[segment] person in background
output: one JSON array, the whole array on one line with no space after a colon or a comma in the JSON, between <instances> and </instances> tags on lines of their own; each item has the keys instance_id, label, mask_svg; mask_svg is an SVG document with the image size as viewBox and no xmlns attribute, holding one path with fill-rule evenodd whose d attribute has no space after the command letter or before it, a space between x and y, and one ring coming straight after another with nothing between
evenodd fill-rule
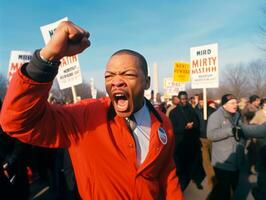
<instances>
[{"instance_id":1,"label":"person in background","mask_svg":"<svg viewBox=\"0 0 266 200\"><path fill-rule=\"evenodd\" d=\"M248 151L247 155L248 165L248 172L251 174L256 174L256 166L258 158L259 152L259 146L257 143L257 139L255 138L250 138L247 142L246 147ZM251 95L249 98L249 102L246 106L242 111L241 113L242 115L242 121L246 124L250 124L250 123L254 117L256 112L259 110L260 101L260 97L257 95Z\"/></svg>"},{"instance_id":2,"label":"person in background","mask_svg":"<svg viewBox=\"0 0 266 200\"><path fill-rule=\"evenodd\" d=\"M195 101L195 97L190 97L189 101L190 105L194 108L197 104L196 99Z\"/></svg>"},{"instance_id":3,"label":"person in background","mask_svg":"<svg viewBox=\"0 0 266 200\"><path fill-rule=\"evenodd\" d=\"M254 95L250 96L249 100L250 104L257 108L258 110L260 105L260 101L261 101L259 96L257 95Z\"/></svg>"},{"instance_id":4,"label":"person in background","mask_svg":"<svg viewBox=\"0 0 266 200\"><path fill-rule=\"evenodd\" d=\"M172 105L171 106L167 108L166 115L167 116L169 117L170 112L178 105L180 101L178 97L179 96L174 96L176 95L172 96Z\"/></svg>"},{"instance_id":5,"label":"person in background","mask_svg":"<svg viewBox=\"0 0 266 200\"><path fill-rule=\"evenodd\" d=\"M238 107L240 110L241 111L247 106L248 102L247 98L242 97L241 99L240 97L240 100L238 104Z\"/></svg>"},{"instance_id":6,"label":"person in background","mask_svg":"<svg viewBox=\"0 0 266 200\"><path fill-rule=\"evenodd\" d=\"M55 186L54 187L55 199L58 200L81 200L80 196L78 192L74 173L70 157L68 151L65 149L58 149L56 153L56 157L54 165Z\"/></svg>"},{"instance_id":7,"label":"person in background","mask_svg":"<svg viewBox=\"0 0 266 200\"><path fill-rule=\"evenodd\" d=\"M243 123L239 123L241 128L238 132L240 134L236 137L239 138L243 137L248 138L252 138L263 139L263 144L260 149L259 155L258 168L257 184L252 190L252 195L254 196L255 200L265 200L266 194L266 122L263 123L259 125L248 125ZM237 130L236 128L235 131Z\"/></svg>"},{"instance_id":8,"label":"person in background","mask_svg":"<svg viewBox=\"0 0 266 200\"><path fill-rule=\"evenodd\" d=\"M180 91L178 95L180 102L170 113L169 117L171 121L174 130L176 145L174 154L174 158L177 168L177 174L180 180L181 187L183 191L185 190L191 180L194 180L199 189L202 187L200 182L192 176L195 174L196 167L198 163L197 156L200 151L199 130L199 121L197 116L194 110L188 101L188 94L184 91Z\"/></svg>"},{"instance_id":9,"label":"person in background","mask_svg":"<svg viewBox=\"0 0 266 200\"><path fill-rule=\"evenodd\" d=\"M199 102L200 96L201 95L203 94L195 94L194 97L195 104L196 106Z\"/></svg>"},{"instance_id":10,"label":"person in background","mask_svg":"<svg viewBox=\"0 0 266 200\"><path fill-rule=\"evenodd\" d=\"M266 98L265 98L261 99L260 107L262 108L258 110L255 114L255 115L250 122L250 124L257 124L255 125L263 124L266 120Z\"/></svg>"},{"instance_id":11,"label":"person in background","mask_svg":"<svg viewBox=\"0 0 266 200\"><path fill-rule=\"evenodd\" d=\"M258 153L256 165L256 168L258 172L257 185L252 191L252 193L256 200L262 200L266 195L266 191L265 193L266 187L266 164L265 166L266 160L266 137L257 137L256 140L256 150ZM263 98L260 103L261 109L256 112L255 115L250 122L250 124L259 125L261 125L266 122L266 98ZM265 136L266 134L266 129L265 131ZM255 133L256 135L256 131L254 131Z\"/></svg>"},{"instance_id":12,"label":"person in background","mask_svg":"<svg viewBox=\"0 0 266 200\"><path fill-rule=\"evenodd\" d=\"M236 125L240 117L238 112L237 101L236 97L231 94L226 94L222 96L221 105L215 112L211 114L208 120L207 127L207 135L208 139L212 141L212 157L211 161L214 168L215 173L215 177L217 181L213 188L209 198L215 200L231 200L233 197L238 183L240 166L242 165L243 159L243 145L235 140L233 133L233 129Z\"/></svg>"},{"instance_id":13,"label":"person in background","mask_svg":"<svg viewBox=\"0 0 266 200\"><path fill-rule=\"evenodd\" d=\"M5 133L0 125L0 198L3 200L27 200L29 197L29 183L27 175L27 154L30 146L21 142L16 139L12 138ZM0 115L1 113L2 102L0 99Z\"/></svg>"},{"instance_id":14,"label":"person in background","mask_svg":"<svg viewBox=\"0 0 266 200\"><path fill-rule=\"evenodd\" d=\"M215 109L211 107L207 104L207 120L204 119L204 103L202 94L199 94L198 97L199 102L196 106L195 108L195 112L197 113L200 123L200 138L201 144L202 162L203 166L207 179L207 185L211 188L214 186L215 182L215 173L212 165L211 164L211 148L212 144L210 140L207 137L207 121L210 115L214 112L215 112Z\"/></svg>"},{"instance_id":15,"label":"person in background","mask_svg":"<svg viewBox=\"0 0 266 200\"><path fill-rule=\"evenodd\" d=\"M215 101L211 100L208 100L207 103L208 106L216 110L217 109L217 105Z\"/></svg>"},{"instance_id":16,"label":"person in background","mask_svg":"<svg viewBox=\"0 0 266 200\"><path fill-rule=\"evenodd\" d=\"M153 104L157 101L156 100L154 96L156 96L154 94L154 90L151 90L151 96L149 100L152 105L155 105Z\"/></svg>"}]
</instances>

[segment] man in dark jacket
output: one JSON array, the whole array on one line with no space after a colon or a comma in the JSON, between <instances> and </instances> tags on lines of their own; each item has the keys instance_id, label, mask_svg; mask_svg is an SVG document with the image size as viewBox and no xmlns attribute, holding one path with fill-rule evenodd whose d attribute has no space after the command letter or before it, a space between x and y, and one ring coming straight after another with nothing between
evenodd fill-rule
<instances>
[{"instance_id":1,"label":"man in dark jacket","mask_svg":"<svg viewBox=\"0 0 266 200\"><path fill-rule=\"evenodd\" d=\"M22 143L16 139L12 138L4 133L0 125L0 200L16 200L18 199L23 200L27 200L29 195L29 185L27 177L27 173L26 169L25 158L28 147L28 145ZM0 111L2 103L0 99Z\"/></svg>"},{"instance_id":2,"label":"man in dark jacket","mask_svg":"<svg viewBox=\"0 0 266 200\"><path fill-rule=\"evenodd\" d=\"M263 146L261 148L259 154L260 152L260 158L258 164L258 172L257 185L254 189L253 187L252 193L255 199L258 200L264 200L266 195L266 122L262 123L264 124L258 125L246 125L241 123L240 125L246 138L264 138ZM240 138L239 136L236 138Z\"/></svg>"},{"instance_id":3,"label":"man in dark jacket","mask_svg":"<svg viewBox=\"0 0 266 200\"><path fill-rule=\"evenodd\" d=\"M192 178L192 174L194 173L196 156L197 156L197 152L200 152L199 133L199 123L198 118L194 110L188 102L188 96L186 92L182 91L178 95L180 100L180 104L175 107L170 113L169 117L172 123L176 140L176 146L174 155L174 159L177 167L177 174L179 177L182 190L185 190L187 186ZM196 183L199 185L201 183Z\"/></svg>"},{"instance_id":4,"label":"man in dark jacket","mask_svg":"<svg viewBox=\"0 0 266 200\"><path fill-rule=\"evenodd\" d=\"M195 111L198 116L200 123L200 135L201 147L202 159L202 163L205 173L207 177L207 184L210 188L211 187L214 185L214 179L215 175L214 170L211 164L211 142L207 137L207 120L204 119L203 111L204 107L204 102L202 96L202 94L198 95L198 97L199 101L195 108ZM216 110L208 105L207 106L207 118Z\"/></svg>"}]
</instances>

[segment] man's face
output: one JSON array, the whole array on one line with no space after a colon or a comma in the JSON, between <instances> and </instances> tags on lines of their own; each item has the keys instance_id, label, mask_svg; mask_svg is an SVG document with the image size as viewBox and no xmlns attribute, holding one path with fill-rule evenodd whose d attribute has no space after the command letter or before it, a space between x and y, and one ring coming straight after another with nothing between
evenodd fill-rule
<instances>
[{"instance_id":1,"label":"man's face","mask_svg":"<svg viewBox=\"0 0 266 200\"><path fill-rule=\"evenodd\" d=\"M258 98L253 102L252 103L253 105L258 108L260 104L260 99Z\"/></svg>"},{"instance_id":2,"label":"man's face","mask_svg":"<svg viewBox=\"0 0 266 200\"><path fill-rule=\"evenodd\" d=\"M188 101L188 99L187 95L181 95L180 98L180 104L183 106L187 105Z\"/></svg>"},{"instance_id":3,"label":"man's face","mask_svg":"<svg viewBox=\"0 0 266 200\"><path fill-rule=\"evenodd\" d=\"M142 107L144 98L144 90L149 88L150 84L150 81L149 77L145 77L144 73L141 67L141 63L137 56L132 55L128 54L119 54L111 57L107 64L105 75L105 84L106 90L111 100L115 110L118 115L122 117L129 117L133 113Z\"/></svg>"},{"instance_id":4,"label":"man's face","mask_svg":"<svg viewBox=\"0 0 266 200\"><path fill-rule=\"evenodd\" d=\"M175 105L179 104L179 98L175 96L176 97L173 97L172 101L173 105Z\"/></svg>"},{"instance_id":5,"label":"man's face","mask_svg":"<svg viewBox=\"0 0 266 200\"><path fill-rule=\"evenodd\" d=\"M265 110L266 110L266 103L265 101L262 105L262 109Z\"/></svg>"},{"instance_id":6,"label":"man's face","mask_svg":"<svg viewBox=\"0 0 266 200\"><path fill-rule=\"evenodd\" d=\"M204 106L204 101L203 100L199 100L199 102L198 102L201 108L205 107Z\"/></svg>"},{"instance_id":7,"label":"man's face","mask_svg":"<svg viewBox=\"0 0 266 200\"><path fill-rule=\"evenodd\" d=\"M232 113L232 114L237 112L237 108L238 104L237 106L237 100L236 99L232 99L230 100L222 106L224 107L224 108L227 112Z\"/></svg>"},{"instance_id":8,"label":"man's face","mask_svg":"<svg viewBox=\"0 0 266 200\"><path fill-rule=\"evenodd\" d=\"M198 95L195 95L194 98L196 104L198 104L200 100Z\"/></svg>"},{"instance_id":9,"label":"man's face","mask_svg":"<svg viewBox=\"0 0 266 200\"><path fill-rule=\"evenodd\" d=\"M195 98L191 98L190 100L192 105L196 104Z\"/></svg>"}]
</instances>

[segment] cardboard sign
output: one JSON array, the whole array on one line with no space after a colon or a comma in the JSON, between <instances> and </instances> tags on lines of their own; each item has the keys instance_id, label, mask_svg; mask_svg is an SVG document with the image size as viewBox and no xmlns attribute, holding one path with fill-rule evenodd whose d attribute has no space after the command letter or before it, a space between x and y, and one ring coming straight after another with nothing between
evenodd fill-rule
<instances>
[{"instance_id":1,"label":"cardboard sign","mask_svg":"<svg viewBox=\"0 0 266 200\"><path fill-rule=\"evenodd\" d=\"M206 45L197 47L192 47L190 50L191 64L190 62L191 70L191 77L192 89L207 88L215 88L219 87L219 78L218 57L218 44L208 44L210 45Z\"/></svg>"},{"instance_id":2,"label":"cardboard sign","mask_svg":"<svg viewBox=\"0 0 266 200\"><path fill-rule=\"evenodd\" d=\"M11 80L13 75L17 72L24 63L29 62L32 58L32 53L28 51L23 51L13 50L12 52L11 50L9 65L7 77L9 82Z\"/></svg>"},{"instance_id":3,"label":"cardboard sign","mask_svg":"<svg viewBox=\"0 0 266 200\"><path fill-rule=\"evenodd\" d=\"M166 98L170 98L175 95L178 95L179 91L185 91L185 83L178 82L174 82L172 78L173 77L166 77L168 78L164 78L164 97Z\"/></svg>"},{"instance_id":4,"label":"cardboard sign","mask_svg":"<svg viewBox=\"0 0 266 200\"><path fill-rule=\"evenodd\" d=\"M82 79L79 61L77 55L75 55L71 56L65 57L61 59L61 65L60 65L57 77L60 89L64 89L72 86L77 85L82 83ZM60 22L69 20L66 17L62 19L50 24L40 27L45 43L46 44L48 43Z\"/></svg>"},{"instance_id":5,"label":"cardboard sign","mask_svg":"<svg viewBox=\"0 0 266 200\"><path fill-rule=\"evenodd\" d=\"M175 82L189 82L190 80L190 67L189 63L183 62L176 62L174 63L173 80Z\"/></svg>"}]
</instances>

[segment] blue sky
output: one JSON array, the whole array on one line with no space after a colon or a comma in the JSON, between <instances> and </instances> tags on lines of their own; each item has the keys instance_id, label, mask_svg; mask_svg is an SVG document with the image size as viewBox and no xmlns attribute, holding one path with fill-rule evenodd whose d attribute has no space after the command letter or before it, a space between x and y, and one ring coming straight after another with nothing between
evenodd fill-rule
<instances>
[{"instance_id":1,"label":"blue sky","mask_svg":"<svg viewBox=\"0 0 266 200\"><path fill-rule=\"evenodd\" d=\"M161 86L163 77L171 76L174 61L189 61L189 53L190 47L212 43L219 43L219 56L220 70L224 70L224 66L229 63L246 62L265 56L258 46L261 42L259 25L266 23L266 18L261 9L266 6L266 0L226 0L222 1L214 0L201 1L197 0L168 0L163 1L149 0L122 1L118 0L94 0L56 1L48 0L44 1L30 0L21 1L17 0L10 1L2 0L0 4L0 73L7 74L8 63L11 50L23 50L32 51L43 46L44 42L40 30L40 26L56 21L66 16L73 22L86 29L91 33L91 47L79 56L83 77L87 80L94 76L96 88L104 89L104 83L103 75L105 65L110 55L117 50L124 48L136 50L143 54L146 58L151 68L156 61L159 68L159 82Z\"/></svg>"}]
</instances>

